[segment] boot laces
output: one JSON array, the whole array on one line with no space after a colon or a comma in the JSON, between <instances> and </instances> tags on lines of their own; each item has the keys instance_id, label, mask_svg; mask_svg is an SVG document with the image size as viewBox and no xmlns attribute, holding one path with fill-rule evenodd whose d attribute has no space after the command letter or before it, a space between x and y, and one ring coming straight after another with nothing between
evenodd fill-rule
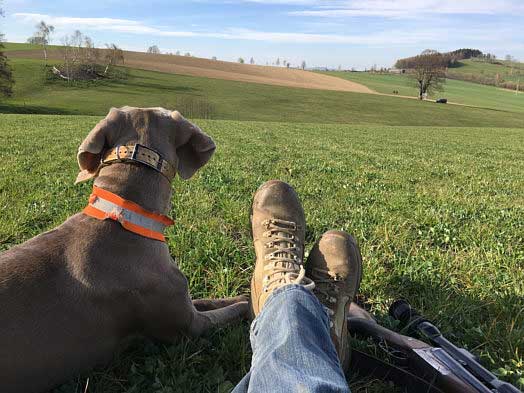
<instances>
[{"instance_id":1,"label":"boot laces","mask_svg":"<svg viewBox=\"0 0 524 393\"><path fill-rule=\"evenodd\" d=\"M302 263L301 252L296 235L297 227L296 223L289 221L277 219L268 219L263 222L267 230L263 235L270 239L266 244L266 248L272 248L275 250L265 255L265 260L271 261L264 266L264 271L268 273L264 276L263 291L265 292L287 284L298 284L302 285L306 288L312 290L315 286L314 282L305 276L305 270Z\"/></svg>"},{"instance_id":2,"label":"boot laces","mask_svg":"<svg viewBox=\"0 0 524 393\"><path fill-rule=\"evenodd\" d=\"M336 313L333 309L337 306L339 291L340 293L339 283L345 280L340 275L327 270L316 268L312 268L312 277L316 283L315 292L322 302L328 308L328 313L331 317Z\"/></svg>"}]
</instances>

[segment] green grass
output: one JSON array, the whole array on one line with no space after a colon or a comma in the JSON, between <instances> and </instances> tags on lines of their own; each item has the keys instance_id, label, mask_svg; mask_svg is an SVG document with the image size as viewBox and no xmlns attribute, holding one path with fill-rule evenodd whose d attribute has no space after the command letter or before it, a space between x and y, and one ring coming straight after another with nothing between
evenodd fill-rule
<instances>
[{"instance_id":1,"label":"green grass","mask_svg":"<svg viewBox=\"0 0 524 393\"><path fill-rule=\"evenodd\" d=\"M8 43L6 42L2 44L4 44L5 48L4 47L4 52L14 51L27 50L42 50L42 59L43 57L43 48L41 45L37 45L25 43ZM51 45L47 47L50 48L59 48L60 46L55 45Z\"/></svg>"},{"instance_id":2,"label":"green grass","mask_svg":"<svg viewBox=\"0 0 524 393\"><path fill-rule=\"evenodd\" d=\"M64 82L47 82L43 75L41 62L37 60L14 59L12 62L16 81L14 97L0 103L0 113L24 113L105 115L110 107L127 105L143 107L150 106L162 106L168 108L179 108L181 103L187 100L208 103L213 107L213 119L270 121L400 125L425 126L451 126L524 127L524 112L512 112L453 106L376 95L291 88L186 76L131 69L127 80L103 82L91 86L84 84L72 88Z\"/></svg>"},{"instance_id":3,"label":"green grass","mask_svg":"<svg viewBox=\"0 0 524 393\"><path fill-rule=\"evenodd\" d=\"M460 61L457 67L450 68L449 72L460 75L476 75L486 77L495 78L498 73L501 80L517 82L519 78L524 85L524 63L515 62L511 63L500 60L495 63L491 63L474 59L469 59Z\"/></svg>"},{"instance_id":4,"label":"green grass","mask_svg":"<svg viewBox=\"0 0 524 393\"><path fill-rule=\"evenodd\" d=\"M524 130L492 128L396 127L360 125L293 124L227 121L200 121L196 122L216 140L219 149L210 164L189 181L174 181L173 213L178 223L168 231L170 251L186 274L194 297L235 295L247 291L254 258L247 217L252 195L261 182L275 177L291 183L300 195L306 212L308 249L324 231L334 227L353 233L360 243L365 266L361 294L386 325L385 311L392 300L403 295L439 326L453 341L472 350L487 368L500 371L508 381L524 383L524 170ZM4 250L52 228L83 207L90 192L90 184L72 185L77 174L76 147L100 117L74 116L0 115L0 135L3 143L0 152L0 249ZM181 340L170 346L138 338L107 367L71 381L56 392L82 391L89 376L89 392L228 392L249 368L250 354L247 323L214 332L199 340ZM359 380L352 380L353 392L373 391ZM375 391L390 392L387 387ZM42 149L33 150L36 142Z\"/></svg>"},{"instance_id":5,"label":"green grass","mask_svg":"<svg viewBox=\"0 0 524 393\"><path fill-rule=\"evenodd\" d=\"M504 111L513 112L524 113L524 91L517 95L511 91L489 86L464 81L447 79L444 85L444 91L435 93L433 98L440 97L446 97L449 101L478 107L495 109ZM393 90L399 91L399 95L417 97L417 89L412 86L412 81L405 75L372 73L368 72L342 72L332 71L327 74L360 83L378 92L388 94L392 94Z\"/></svg>"}]
</instances>

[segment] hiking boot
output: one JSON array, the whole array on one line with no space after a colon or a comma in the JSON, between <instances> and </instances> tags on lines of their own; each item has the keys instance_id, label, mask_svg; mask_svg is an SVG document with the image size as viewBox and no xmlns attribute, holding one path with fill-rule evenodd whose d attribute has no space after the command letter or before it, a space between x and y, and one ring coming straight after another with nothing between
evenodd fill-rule
<instances>
[{"instance_id":1,"label":"hiking boot","mask_svg":"<svg viewBox=\"0 0 524 393\"><path fill-rule=\"evenodd\" d=\"M362 260L358 246L354 238L345 232L332 230L324 233L320 240L315 244L308 257L306 264L307 276L315 281L315 287L313 291L322 304L327 308L330 319L331 336L344 371L348 369L350 356L349 337L347 329L347 312L359 288L362 274Z\"/></svg>"},{"instance_id":2,"label":"hiking boot","mask_svg":"<svg viewBox=\"0 0 524 393\"><path fill-rule=\"evenodd\" d=\"M305 229L305 221L304 212L296 193L291 186L281 181L272 180L265 183L259 188L254 196L251 215L251 225L256 257L256 262L251 284L251 308L253 316L257 316L263 307L266 300L274 290L288 284L300 284L309 289L314 288L314 283L305 277L305 271L303 264Z\"/></svg>"}]
</instances>

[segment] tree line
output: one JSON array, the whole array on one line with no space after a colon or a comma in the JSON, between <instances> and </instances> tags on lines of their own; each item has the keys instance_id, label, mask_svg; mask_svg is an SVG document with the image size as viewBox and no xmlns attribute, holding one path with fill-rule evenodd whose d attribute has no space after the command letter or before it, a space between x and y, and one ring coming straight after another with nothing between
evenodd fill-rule
<instances>
[{"instance_id":1,"label":"tree line","mask_svg":"<svg viewBox=\"0 0 524 393\"><path fill-rule=\"evenodd\" d=\"M0 31L0 96L6 97L10 97L12 95L13 91L14 80L11 68L8 62L8 60L3 51L4 47L3 43L3 39L4 35ZM0 18L4 16L3 11L1 7L1 1L0 3Z\"/></svg>"},{"instance_id":2,"label":"tree line","mask_svg":"<svg viewBox=\"0 0 524 393\"><path fill-rule=\"evenodd\" d=\"M475 49L463 48L450 52L442 53L432 50L425 50L419 55L411 57L400 59L395 63L395 68L400 69L413 69L419 60L421 55L430 54L438 54L438 61L440 66L447 67L452 67L462 60L473 58L477 58L496 59L496 56L491 54L484 54L481 50Z\"/></svg>"}]
</instances>

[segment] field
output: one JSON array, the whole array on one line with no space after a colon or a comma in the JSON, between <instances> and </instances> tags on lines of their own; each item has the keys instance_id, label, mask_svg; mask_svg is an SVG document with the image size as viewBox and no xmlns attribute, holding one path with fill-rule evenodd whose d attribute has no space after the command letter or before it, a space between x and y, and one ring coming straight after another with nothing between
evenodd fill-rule
<instances>
[{"instance_id":1,"label":"field","mask_svg":"<svg viewBox=\"0 0 524 393\"><path fill-rule=\"evenodd\" d=\"M480 108L468 108L379 95L294 88L179 75L127 68L128 78L124 80L104 82L95 85L85 84L69 87L64 81L50 82L44 79L40 60L14 59L12 63L16 80L14 97L0 103L0 113L28 113L105 115L110 107L127 105L138 106L162 106L168 108L177 108L190 117L209 117L215 119L329 123L374 124L418 126L448 126L521 127L524 123L524 111L512 113L502 110L488 110ZM192 104L208 107L209 111L203 114L191 110Z\"/></svg>"},{"instance_id":2,"label":"field","mask_svg":"<svg viewBox=\"0 0 524 393\"><path fill-rule=\"evenodd\" d=\"M176 56L154 56L126 51L126 67L117 67L120 79L72 84L44 77L40 51L26 44L6 44L16 80L14 97L0 102L0 207L0 252L56 226L84 206L90 191L90 184L72 185L77 174L76 149L86 134L111 106L159 106L179 110L194 121L215 138L219 149L210 164L189 181L174 180L173 215L178 223L167 232L170 251L188 278L193 298L230 296L248 292L254 257L248 220L251 197L261 183L274 177L291 183L299 192L306 212L308 249L323 232L332 228L350 231L359 241L365 264L360 300L370 307L384 325L395 328L386 313L390 302L402 295L436 322L453 341L474 351L485 366L524 389L524 94L449 79L441 96L462 105L444 105L387 95L396 90L403 96L417 95L405 76L364 73L334 72L329 75ZM72 380L52 393L84 392L88 381L88 393L155 392L229 392L250 367L250 351L247 322L227 329L217 330L198 340L182 339L171 345L135 338L109 365ZM391 392L390 387L349 375L353 393ZM359 341L355 345L375 353L378 349L373 344ZM59 48L50 48L51 63L58 61ZM459 69L473 70L478 64L466 64Z\"/></svg>"},{"instance_id":3,"label":"field","mask_svg":"<svg viewBox=\"0 0 524 393\"><path fill-rule=\"evenodd\" d=\"M252 194L263 181L276 177L292 184L300 195L308 218L307 239L309 246L328 228L343 229L357 236L365 263L361 297L387 326L391 324L385 315L389 302L402 295L437 323L450 338L474 351L488 368L497 371L511 382L524 384L524 196L524 128L418 127L344 124L313 124L201 120L196 122L216 140L219 149L209 165L189 181L174 181L173 215L177 218L176 226L169 229L169 248L188 278L193 297L234 295L248 291L254 257L247 218ZM0 249L5 250L59 224L85 205L91 185L73 185L77 170L75 157L78 144L100 117L80 116L8 115L0 115L0 133L3 143L0 153L0 204L1 208ZM54 392L82 392L89 377L89 392L228 392L249 368L250 354L247 323L232 328L215 331L198 340L181 340L170 346L137 338L107 367L74 379ZM358 379L351 379L353 392L377 391Z\"/></svg>"},{"instance_id":4,"label":"field","mask_svg":"<svg viewBox=\"0 0 524 393\"><path fill-rule=\"evenodd\" d=\"M274 67L251 65L191 57L171 55L156 55L139 52L133 52L125 51L124 54L126 66L131 68L193 76L282 86L315 89L360 92L371 92L368 88L359 84L349 81L342 82L332 77L305 71L280 67ZM23 47L27 44L16 44L6 43L6 52L10 58L29 58L41 60L43 56L41 49L35 49L31 46ZM48 51L49 60L63 60L63 55L59 48L55 47Z\"/></svg>"},{"instance_id":5,"label":"field","mask_svg":"<svg viewBox=\"0 0 524 393\"><path fill-rule=\"evenodd\" d=\"M432 98L445 97L451 102L474 106L484 108L496 109L502 111L524 113L524 92L516 95L514 91L500 89L493 86L484 85L458 80L447 79L444 85L444 91L434 94ZM417 97L417 89L412 86L412 82L406 75L372 73L368 72L327 72L327 74L363 84L376 91L385 94L392 94L393 90L397 90L399 95L406 96Z\"/></svg>"}]
</instances>

